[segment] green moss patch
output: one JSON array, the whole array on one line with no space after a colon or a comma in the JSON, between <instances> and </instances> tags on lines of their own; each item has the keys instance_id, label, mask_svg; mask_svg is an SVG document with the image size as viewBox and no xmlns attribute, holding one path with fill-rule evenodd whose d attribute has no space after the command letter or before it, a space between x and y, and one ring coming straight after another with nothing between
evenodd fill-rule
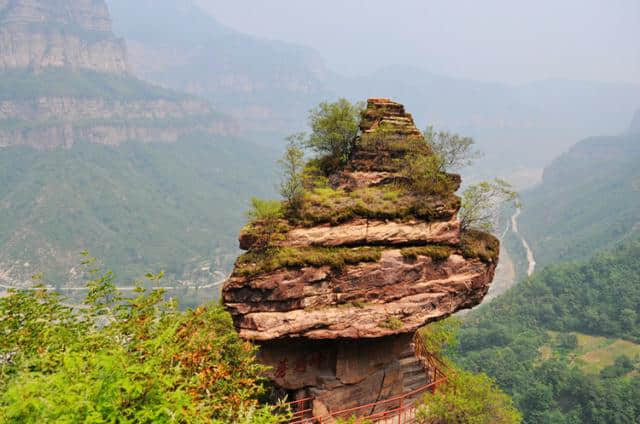
<instances>
[{"instance_id":1,"label":"green moss patch","mask_svg":"<svg viewBox=\"0 0 640 424\"><path fill-rule=\"evenodd\" d=\"M420 246L418 247L410 247L401 249L401 253L404 258L414 260L419 256L427 256L431 258L436 261L443 261L449 258L449 256L453 253L453 249L451 247L443 246Z\"/></svg>"},{"instance_id":2,"label":"green moss patch","mask_svg":"<svg viewBox=\"0 0 640 424\"><path fill-rule=\"evenodd\" d=\"M400 329L404 326L403 322L399 319L395 317L388 317L385 321L378 323L378 327L392 330L396 330Z\"/></svg>"},{"instance_id":3,"label":"green moss patch","mask_svg":"<svg viewBox=\"0 0 640 424\"><path fill-rule=\"evenodd\" d=\"M260 252L248 252L238 258L234 274L237 275L250 277L284 268L300 268L308 266L316 267L329 266L335 270L342 270L346 265L357 264L363 262L376 262L381 259L382 249L375 247L349 248L276 248Z\"/></svg>"},{"instance_id":4,"label":"green moss patch","mask_svg":"<svg viewBox=\"0 0 640 424\"><path fill-rule=\"evenodd\" d=\"M462 253L465 258L477 258L487 263L494 263L498 260L500 248L500 243L497 238L490 234L475 230L470 230L463 233L461 240L461 247Z\"/></svg>"},{"instance_id":5,"label":"green moss patch","mask_svg":"<svg viewBox=\"0 0 640 424\"><path fill-rule=\"evenodd\" d=\"M396 186L365 187L351 192L327 188L318 188L306 193L302 206L291 219L298 224L308 227L325 223L337 225L359 217L373 219L420 219L427 220L448 219L459 209L460 199L453 194L442 196L414 196L404 188Z\"/></svg>"}]
</instances>

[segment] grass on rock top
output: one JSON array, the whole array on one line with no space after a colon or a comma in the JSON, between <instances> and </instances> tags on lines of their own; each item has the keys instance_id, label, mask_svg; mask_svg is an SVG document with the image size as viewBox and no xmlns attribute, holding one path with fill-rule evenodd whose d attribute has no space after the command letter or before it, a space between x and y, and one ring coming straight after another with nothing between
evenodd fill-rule
<instances>
[{"instance_id":1,"label":"grass on rock top","mask_svg":"<svg viewBox=\"0 0 640 424\"><path fill-rule=\"evenodd\" d=\"M299 268L309 266L317 267L328 266L339 271L347 265L365 262L376 262L381 259L382 249L377 247L345 248L298 248L284 247L282 248L273 248L262 251L250 251L240 256L236 262L235 275L250 277L284 268Z\"/></svg>"},{"instance_id":2,"label":"grass on rock top","mask_svg":"<svg viewBox=\"0 0 640 424\"><path fill-rule=\"evenodd\" d=\"M348 265L354 265L365 262L378 262L382 257L382 253L386 250L392 250L397 248L369 247L358 247L354 248L346 247L312 247L304 248L284 247L278 248L275 247L260 251L250 251L240 256L236 262L234 276L253 277L285 268L319 267L326 266L339 271ZM491 262L497 260L497 239L487 234L477 232L473 234L464 236L462 254L467 258L477 258L485 262ZM419 256L429 256L435 261L444 261L457 250L448 246L432 245L401 248L400 252L405 260L414 260Z\"/></svg>"},{"instance_id":3,"label":"grass on rock top","mask_svg":"<svg viewBox=\"0 0 640 424\"><path fill-rule=\"evenodd\" d=\"M498 260L500 249L500 242L494 235L480 231L471 229L462 233L461 246L462 255L466 258L477 258L487 263L494 263Z\"/></svg>"},{"instance_id":4,"label":"grass on rock top","mask_svg":"<svg viewBox=\"0 0 640 424\"><path fill-rule=\"evenodd\" d=\"M447 246L420 246L418 247L410 247L401 249L402 256L406 259L415 260L419 256L427 256L431 258L436 261L442 261L448 259L451 255L455 249Z\"/></svg>"},{"instance_id":5,"label":"grass on rock top","mask_svg":"<svg viewBox=\"0 0 640 424\"><path fill-rule=\"evenodd\" d=\"M312 226L325 223L336 225L357 218L382 219L408 219L413 218L430 220L450 218L456 212L460 205L460 199L453 194L419 197L412 194L405 188L397 186L379 186L357 189L350 192L326 187L322 188L317 188L306 193L301 206L292 219L297 224L305 226Z\"/></svg>"}]
</instances>

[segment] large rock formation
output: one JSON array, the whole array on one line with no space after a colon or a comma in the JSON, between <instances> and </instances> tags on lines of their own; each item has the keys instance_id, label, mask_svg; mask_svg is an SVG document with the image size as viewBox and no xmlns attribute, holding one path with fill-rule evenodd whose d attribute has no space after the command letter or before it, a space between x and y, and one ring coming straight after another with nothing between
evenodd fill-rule
<instances>
[{"instance_id":1,"label":"large rock formation","mask_svg":"<svg viewBox=\"0 0 640 424\"><path fill-rule=\"evenodd\" d=\"M64 67L114 73L126 73L128 68L124 41L115 37L111 31L111 20L104 0L0 0L0 69L23 68L39 69L49 67Z\"/></svg>"},{"instance_id":2,"label":"large rock formation","mask_svg":"<svg viewBox=\"0 0 640 424\"><path fill-rule=\"evenodd\" d=\"M300 396L315 395L315 410L319 413L381 400L427 382L424 372L418 372L409 347L413 332L425 325L480 303L487 292L497 264L499 243L493 236L477 232L462 233L456 216L461 202L453 193L460 185L459 175L443 175L448 183L445 188L421 194L411 184L412 177L404 169L411 156L431 154L412 118L400 104L384 99L370 99L363 118L356 150L346 165L329 176L331 187L312 191L306 195L303 205L278 224L278 237L273 237L272 248L262 251L259 246L261 222L251 224L240 234L241 247L250 251L238 259L234 272L223 287L223 299L242 338L261 343L261 360L274 367L270 375L277 385Z\"/></svg>"}]
</instances>

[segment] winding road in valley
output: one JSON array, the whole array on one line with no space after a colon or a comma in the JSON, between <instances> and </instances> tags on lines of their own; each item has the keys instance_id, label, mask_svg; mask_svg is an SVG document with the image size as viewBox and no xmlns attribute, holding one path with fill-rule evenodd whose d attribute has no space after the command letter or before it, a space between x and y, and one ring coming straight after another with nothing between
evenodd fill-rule
<instances>
[{"instance_id":1,"label":"winding road in valley","mask_svg":"<svg viewBox=\"0 0 640 424\"><path fill-rule=\"evenodd\" d=\"M535 270L536 264L535 258L533 252L530 247L525 238L519 233L518 228L517 220L521 213L521 209L519 207L511 219L511 226L513 231L521 240L526 252L527 260L528 264L527 275L531 276Z\"/></svg>"},{"instance_id":2,"label":"winding road in valley","mask_svg":"<svg viewBox=\"0 0 640 424\"><path fill-rule=\"evenodd\" d=\"M507 249L502 249L500 256L500 260L494 280L487 295L486 300L490 301L505 292L516 283L516 274L515 265L513 260ZM535 270L536 264L535 258L533 252L524 237L519 233L518 224L518 218L522 211L519 208L510 218L500 238L502 242L510 229L520 239L525 249L528 263L527 273L530 277Z\"/></svg>"}]
</instances>

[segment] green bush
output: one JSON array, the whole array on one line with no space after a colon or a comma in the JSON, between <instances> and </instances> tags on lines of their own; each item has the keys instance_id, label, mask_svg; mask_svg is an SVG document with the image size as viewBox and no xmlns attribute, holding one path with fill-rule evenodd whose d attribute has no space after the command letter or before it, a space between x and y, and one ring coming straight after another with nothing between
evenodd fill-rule
<instances>
[{"instance_id":1,"label":"green bush","mask_svg":"<svg viewBox=\"0 0 640 424\"><path fill-rule=\"evenodd\" d=\"M283 238L283 233L288 227L280 221L284 216L282 202L274 200L263 200L255 197L251 199L251 209L246 213L251 222L243 229L244 233L250 235L254 240L252 246L260 251L272 247L274 242Z\"/></svg>"},{"instance_id":2,"label":"green bush","mask_svg":"<svg viewBox=\"0 0 640 424\"><path fill-rule=\"evenodd\" d=\"M56 295L43 290L31 291L13 291L0 300L0 413L0 423L76 422L97 423L220 423L239 422L259 424L280 422L282 418L272 414L269 408L258 403L258 399L264 392L262 375L266 369L255 361L256 348L238 337L230 317L221 306L213 304L183 313L178 311L174 301L164 301L162 291L138 289L132 298L121 297L114 288L112 274L93 271L95 279L89 282L85 308L72 310ZM156 282L161 276L148 275L150 282Z\"/></svg>"},{"instance_id":3,"label":"green bush","mask_svg":"<svg viewBox=\"0 0 640 424\"><path fill-rule=\"evenodd\" d=\"M428 424L434 423L445 424L516 424L522 422L522 416L515 407L510 397L499 389L495 382L485 374L475 374L459 369L449 368L448 373L448 381L434 393L427 393L424 397L423 403L417 411L416 416L418 422Z\"/></svg>"}]
</instances>

